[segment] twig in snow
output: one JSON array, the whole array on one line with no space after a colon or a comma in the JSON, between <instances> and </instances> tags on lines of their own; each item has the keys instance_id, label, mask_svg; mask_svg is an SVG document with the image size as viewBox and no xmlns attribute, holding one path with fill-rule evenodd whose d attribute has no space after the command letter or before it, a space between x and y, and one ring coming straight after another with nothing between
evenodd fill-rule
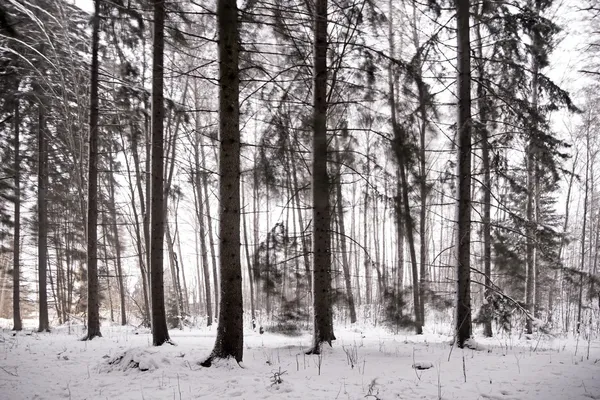
<instances>
[{"instance_id":1,"label":"twig in snow","mask_svg":"<svg viewBox=\"0 0 600 400\"><path fill-rule=\"evenodd\" d=\"M15 377L18 377L18 373L16 371L17 370L15 366L15 371L16 372L12 372L3 367L0 366L1 371L2 370L8 374Z\"/></svg>"}]
</instances>

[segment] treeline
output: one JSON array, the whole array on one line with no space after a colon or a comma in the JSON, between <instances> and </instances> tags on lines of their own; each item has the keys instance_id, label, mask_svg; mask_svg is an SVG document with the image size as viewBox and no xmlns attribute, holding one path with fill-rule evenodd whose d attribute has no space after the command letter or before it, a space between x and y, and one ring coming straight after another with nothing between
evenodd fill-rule
<instances>
[{"instance_id":1,"label":"treeline","mask_svg":"<svg viewBox=\"0 0 600 400\"><path fill-rule=\"evenodd\" d=\"M12 305L15 330L22 329L21 304L39 317L39 331L50 330L50 318L60 324L85 316L89 339L100 334L100 316L125 324L134 321L152 327L155 345L169 341L167 328L202 322L219 325L214 356L242 357L243 311L249 312L248 322L290 332L311 323L315 333L314 351L334 339L333 321L368 319L397 329L409 327L419 332L452 309L457 342L462 347L472 335L472 323L481 324L487 337L497 329L552 330L598 330L600 299L597 247L600 229L595 168L596 89L577 94L577 101L549 78L551 56L562 28L552 19L557 5L552 1L483 2L345 1L341 3L249 0L238 8L234 0L219 0L216 9L194 2L95 1L91 15L64 1L3 4L0 28L0 135L2 164L0 191L2 303ZM595 86L598 75L593 42L581 73ZM598 13L593 4L577 14L593 32ZM555 123L556 115L564 115L566 131Z\"/></svg>"}]
</instances>

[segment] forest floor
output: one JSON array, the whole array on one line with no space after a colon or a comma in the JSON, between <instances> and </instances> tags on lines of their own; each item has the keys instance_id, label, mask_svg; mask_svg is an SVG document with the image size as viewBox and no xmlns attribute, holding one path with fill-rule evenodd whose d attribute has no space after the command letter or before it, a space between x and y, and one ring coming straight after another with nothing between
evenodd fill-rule
<instances>
[{"instance_id":1,"label":"forest floor","mask_svg":"<svg viewBox=\"0 0 600 400\"><path fill-rule=\"evenodd\" d=\"M312 340L309 333L293 337L266 332L262 335L250 330L245 333L243 369L229 360L205 369L197 364L211 352L216 332L215 328L175 330L170 332L175 345L152 348L150 331L126 327L104 325L102 329L103 337L87 342L76 340L83 336L81 326L57 327L49 335L25 331L16 335L5 329L0 331L0 400L38 399L134 399L138 400L167 399L183 400L192 399L436 399L532 399L549 400L600 399L600 342L543 336L523 337L508 336L476 340L481 350L462 350L450 347L451 337L432 333L419 336L406 333L395 335L382 328L361 329L357 327L337 328L333 349L326 345L322 357L304 355ZM9 321L4 320L0 326L10 327Z\"/></svg>"}]
</instances>

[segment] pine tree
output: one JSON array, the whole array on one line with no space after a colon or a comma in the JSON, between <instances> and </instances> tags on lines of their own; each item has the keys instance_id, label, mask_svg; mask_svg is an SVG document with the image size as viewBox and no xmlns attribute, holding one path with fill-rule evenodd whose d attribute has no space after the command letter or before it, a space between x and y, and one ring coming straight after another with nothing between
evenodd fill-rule
<instances>
[{"instance_id":1,"label":"pine tree","mask_svg":"<svg viewBox=\"0 0 600 400\"><path fill-rule=\"evenodd\" d=\"M239 47L238 12L236 0L218 0L217 13L219 44L219 125L220 131L219 172L220 178L219 191L220 199L219 218L220 286L220 302L216 342L210 356L201 364L208 368L215 358L233 358L239 363L243 358L243 306L240 243L240 160L239 93Z\"/></svg>"}]
</instances>

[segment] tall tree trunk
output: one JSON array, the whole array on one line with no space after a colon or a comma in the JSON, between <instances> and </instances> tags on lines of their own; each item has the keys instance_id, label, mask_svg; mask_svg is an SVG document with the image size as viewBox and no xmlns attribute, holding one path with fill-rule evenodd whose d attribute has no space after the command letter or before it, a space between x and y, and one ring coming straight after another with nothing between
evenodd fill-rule
<instances>
[{"instance_id":1,"label":"tall tree trunk","mask_svg":"<svg viewBox=\"0 0 600 400\"><path fill-rule=\"evenodd\" d=\"M314 35L313 100L312 196L313 204L313 280L314 331L312 353L319 354L321 350L321 344L325 342L330 344L335 338L333 330L333 320L331 288L331 250L329 188L329 178L327 170L327 159L328 155L327 142L327 50L328 46L327 29L328 22L327 7L327 0L316 0L314 8Z\"/></svg>"},{"instance_id":2,"label":"tall tree trunk","mask_svg":"<svg viewBox=\"0 0 600 400\"><path fill-rule=\"evenodd\" d=\"M144 217L146 213L145 208L144 195L141 183L142 182L139 167L138 143L135 135L132 136L131 148L136 176L136 182L135 182L140 204L140 211L142 215L142 222L140 222L137 205L135 201L136 191L132 183L131 170L125 148L125 144L123 136L121 131L121 144L124 154L124 158L128 176L128 182L131 198L131 204L134 220L134 226L135 242L138 261L138 265L140 269L143 294L144 303L143 316L144 320L141 322L146 326L150 326L151 319L150 312L148 281L149 275L147 270L148 264L146 264L147 257L145 257L144 252L146 241L146 237ZM145 232L142 240L142 229Z\"/></svg>"},{"instance_id":3,"label":"tall tree trunk","mask_svg":"<svg viewBox=\"0 0 600 400\"><path fill-rule=\"evenodd\" d=\"M110 284L110 274L108 266L109 255L108 253L107 238L108 234L106 225L106 221L103 221L102 225L102 248L104 256L103 258L106 274L105 272L106 284L106 291L108 295L109 302L110 320L111 323L114 323L114 309L113 305L111 289ZM58 270L58 264L57 266L57 272Z\"/></svg>"},{"instance_id":4,"label":"tall tree trunk","mask_svg":"<svg viewBox=\"0 0 600 400\"><path fill-rule=\"evenodd\" d=\"M206 242L206 235L204 221L204 202L200 174L205 173L204 171L200 172L200 152L204 153L202 149L203 144L199 138L197 138L195 153L195 173L194 177L195 183L194 187L195 191L196 209L196 214L199 231L200 249L202 264L204 279L206 304L207 322L207 326L211 326L213 321L212 298L210 280L209 264L208 260ZM200 125L197 121L197 127Z\"/></svg>"},{"instance_id":5,"label":"tall tree trunk","mask_svg":"<svg viewBox=\"0 0 600 400\"><path fill-rule=\"evenodd\" d=\"M204 190L204 197L206 213L207 228L207 232L209 243L208 242L210 252L215 292L215 317L218 317L220 305L219 276L217 265L216 254L214 239L214 231L212 225L212 220L210 208L210 201L208 180L207 176L206 163L203 142L201 145L201 168L203 169L202 178L202 186Z\"/></svg>"},{"instance_id":6,"label":"tall tree trunk","mask_svg":"<svg viewBox=\"0 0 600 400\"><path fill-rule=\"evenodd\" d=\"M243 357L243 303L240 248L240 140L239 117L239 46L238 13L236 0L217 0L217 12L219 47L219 126L220 133L219 170L220 179L219 192L220 201L219 206L219 264L221 276L220 283L220 311L218 317L217 337L211 356L202 364L209 367L213 358L234 358L239 364Z\"/></svg>"},{"instance_id":7,"label":"tall tree trunk","mask_svg":"<svg viewBox=\"0 0 600 400\"><path fill-rule=\"evenodd\" d=\"M484 297L487 301L491 293L492 284L491 279L491 173L490 162L489 135L487 123L488 117L488 104L487 93L484 86L483 81L485 74L483 54L483 44L481 34L481 24L478 24L475 31L476 37L476 53L479 60L477 67L478 80L477 81L477 91L478 105L479 129L481 144L483 176L482 188L483 190L483 209L482 224L483 246L483 254L485 285ZM493 336L491 319L484 321L484 336L489 338ZM480 6L477 6L479 15Z\"/></svg>"},{"instance_id":8,"label":"tall tree trunk","mask_svg":"<svg viewBox=\"0 0 600 400\"><path fill-rule=\"evenodd\" d=\"M418 277L418 267L414 239L414 223L410 210L408 193L409 193L408 181L406 171L406 139L404 129L398 123L396 115L395 86L392 76L392 68L390 64L389 69L389 83L391 116L392 128L394 132L395 149L400 177L400 181L401 189L397 189L401 194L401 202L404 208L402 213L404 218L405 232L408 242L412 269L413 296L415 320L414 322L416 334L422 334L423 323L421 314L419 282Z\"/></svg>"},{"instance_id":9,"label":"tall tree trunk","mask_svg":"<svg viewBox=\"0 0 600 400\"><path fill-rule=\"evenodd\" d=\"M109 198L111 210L111 217L112 232L114 237L116 260L114 261L119 289L121 326L125 326L127 322L126 313L125 292L123 275L122 270L121 250L121 246L117 215L115 197L114 165L114 154L111 152L109 163L112 177L110 177L108 186L109 192ZM139 229L136 223L135 229Z\"/></svg>"},{"instance_id":10,"label":"tall tree trunk","mask_svg":"<svg viewBox=\"0 0 600 400\"><path fill-rule=\"evenodd\" d=\"M590 155L589 144L590 134L588 129L586 140L587 138L587 148L586 152L587 154L585 168L586 169L584 187L583 222L581 236L580 261L580 276L578 288L577 320L576 327L576 331L579 335L581 326L582 318L583 287L583 277L585 269L586 238L586 232L588 207L590 164Z\"/></svg>"},{"instance_id":11,"label":"tall tree trunk","mask_svg":"<svg viewBox=\"0 0 600 400\"><path fill-rule=\"evenodd\" d=\"M526 256L527 263L526 280L526 307L531 316L535 315L536 310L537 266L537 241L538 237L537 230L538 224L537 201L539 197L537 193L538 167L538 162L536 154L539 150L535 141L537 134L538 127L534 116L527 150L527 204L526 208L527 220L527 226L526 233L527 237ZM541 46L539 34L534 32L532 39L532 62L531 105L532 109L537 111L538 107L538 91L539 55ZM527 318L526 325L526 332L529 334L533 333L533 322L531 318ZM536 5L536 14L539 14L539 10Z\"/></svg>"},{"instance_id":12,"label":"tall tree trunk","mask_svg":"<svg viewBox=\"0 0 600 400\"><path fill-rule=\"evenodd\" d=\"M179 214L176 207L175 216L175 233L177 244L177 252L178 256L177 261L178 261L179 271L181 275L181 282L183 286L183 295L182 293L183 301L183 311L186 315L190 315L189 304L190 300L189 295L187 282L185 274L185 269L183 263L183 256L181 246L180 229L179 231L178 216Z\"/></svg>"},{"instance_id":13,"label":"tall tree trunk","mask_svg":"<svg viewBox=\"0 0 600 400\"><path fill-rule=\"evenodd\" d=\"M20 100L15 96L14 115L14 164L13 168L14 178L14 226L13 249L13 331L22 331L22 322L20 304L20 230L21 226L20 219L20 208L21 204L20 185L21 172L20 165L20 125L21 121L20 114ZM18 92L18 82L16 88Z\"/></svg>"},{"instance_id":14,"label":"tall tree trunk","mask_svg":"<svg viewBox=\"0 0 600 400\"><path fill-rule=\"evenodd\" d=\"M244 212L242 218L244 240L244 244L247 267L250 292L251 314L252 323L252 327L254 328L256 315L255 317L254 288L254 278L252 270L252 263L250 253L250 246L248 241L247 224L247 212ZM243 179L241 182L242 187L241 190L241 200L245 210L246 209L244 201L244 197L245 191L243 187Z\"/></svg>"},{"instance_id":15,"label":"tall tree trunk","mask_svg":"<svg viewBox=\"0 0 600 400\"><path fill-rule=\"evenodd\" d=\"M172 283L177 316L178 323L178 327L181 331L183 329L182 318L182 301L181 286L179 282L179 276L176 255L173 244L173 240L170 229L170 224L165 222L165 228L167 247L169 258L169 263Z\"/></svg>"},{"instance_id":16,"label":"tall tree trunk","mask_svg":"<svg viewBox=\"0 0 600 400\"><path fill-rule=\"evenodd\" d=\"M457 0L456 4L457 20L457 69L458 119L457 123L458 137L458 209L456 246L457 262L457 297L455 323L455 339L458 347L462 349L472 333L471 314L470 270L471 192L471 151L472 147L471 138L471 82L470 31L470 0Z\"/></svg>"},{"instance_id":17,"label":"tall tree trunk","mask_svg":"<svg viewBox=\"0 0 600 400\"><path fill-rule=\"evenodd\" d=\"M92 44L91 80L90 99L90 116L89 145L88 175L87 240L87 262L88 266L87 277L88 284L87 291L87 333L83 340L91 340L95 337L101 337L99 313L99 294L97 238L98 208L98 122L99 113L98 82L99 63L98 59L100 16L100 0L94 0L95 12L93 19Z\"/></svg>"},{"instance_id":18,"label":"tall tree trunk","mask_svg":"<svg viewBox=\"0 0 600 400\"><path fill-rule=\"evenodd\" d=\"M575 170L578 157L578 153L575 155L568 185L567 194L565 202L565 215L563 223L563 228L559 246L558 257L561 267L555 271L554 278L551 282L550 293L555 293L556 287L556 283L559 282L559 271L562 275L564 263L562 261L564 248L566 244L567 230L570 213L570 201L572 192L572 188L575 175ZM550 294L548 301L548 313L549 311L548 321L551 325L554 319L553 315L554 301L554 296ZM564 279L560 279L561 285L559 298L563 298L564 292Z\"/></svg>"},{"instance_id":19,"label":"tall tree trunk","mask_svg":"<svg viewBox=\"0 0 600 400\"><path fill-rule=\"evenodd\" d=\"M38 332L50 332L49 324L47 291L47 240L48 230L47 199L48 175L47 171L48 155L48 147L46 135L46 107L44 99L40 99L38 106L38 208L38 271L39 293L39 321ZM44 95L38 85L37 92L40 97Z\"/></svg>"},{"instance_id":20,"label":"tall tree trunk","mask_svg":"<svg viewBox=\"0 0 600 400\"><path fill-rule=\"evenodd\" d=\"M298 181L296 162L291 147L288 150L290 160L292 175L292 182L295 195L295 207L298 220L301 237L302 252L307 280L311 274L310 269L310 260L307 236L307 229L305 229L303 214L300 199L301 188L300 187ZM295 146L298 139L294 136Z\"/></svg>"},{"instance_id":21,"label":"tall tree trunk","mask_svg":"<svg viewBox=\"0 0 600 400\"><path fill-rule=\"evenodd\" d=\"M355 323L357 320L356 311L355 307L350 274L350 267L348 259L348 252L346 242L346 238L344 218L341 176L341 162L339 152L335 152L339 167L336 187L337 205L337 211L339 227L339 238L342 255L342 264L348 304L351 323Z\"/></svg>"},{"instance_id":22,"label":"tall tree trunk","mask_svg":"<svg viewBox=\"0 0 600 400\"><path fill-rule=\"evenodd\" d=\"M170 341L166 320L166 316L164 300L164 286L163 275L165 214L164 201L164 178L163 174L164 162L164 100L163 96L164 84L163 68L164 58L164 38L165 4L164 0L159 0L154 3L154 35L153 39L154 45L152 75L152 153L151 162L152 166L151 177L151 201L150 270L151 301L152 317L152 326L153 346L159 346Z\"/></svg>"},{"instance_id":23,"label":"tall tree trunk","mask_svg":"<svg viewBox=\"0 0 600 400\"><path fill-rule=\"evenodd\" d=\"M365 303L369 306L372 302L372 261L368 253L369 243L368 212L369 205L370 169L370 138L367 138L366 158L366 168L364 176L365 182L364 202L363 219L363 242L365 257L364 261L365 273Z\"/></svg>"}]
</instances>

